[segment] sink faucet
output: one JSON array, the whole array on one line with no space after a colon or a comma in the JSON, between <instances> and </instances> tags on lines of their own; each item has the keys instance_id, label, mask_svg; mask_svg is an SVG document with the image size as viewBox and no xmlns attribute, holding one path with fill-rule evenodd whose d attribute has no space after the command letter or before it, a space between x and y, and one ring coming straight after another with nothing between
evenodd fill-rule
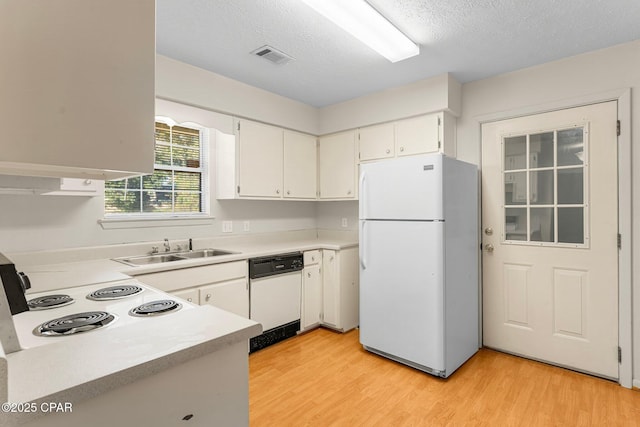
<instances>
[{"instance_id":1,"label":"sink faucet","mask_svg":"<svg viewBox=\"0 0 640 427\"><path fill-rule=\"evenodd\" d=\"M171 248L170 246L169 239L167 238L164 239L164 244L165 252L170 252Z\"/></svg>"}]
</instances>

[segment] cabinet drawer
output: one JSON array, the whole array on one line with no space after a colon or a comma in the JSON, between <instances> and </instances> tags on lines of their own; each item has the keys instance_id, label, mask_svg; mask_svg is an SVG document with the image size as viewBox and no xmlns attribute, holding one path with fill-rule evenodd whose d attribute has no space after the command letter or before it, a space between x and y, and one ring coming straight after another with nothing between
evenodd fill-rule
<instances>
[{"instance_id":1,"label":"cabinet drawer","mask_svg":"<svg viewBox=\"0 0 640 427\"><path fill-rule=\"evenodd\" d=\"M170 291L188 288L246 277L247 275L247 265L246 260L198 267L186 268L163 272L139 275L135 279L164 291Z\"/></svg>"},{"instance_id":2,"label":"cabinet drawer","mask_svg":"<svg viewBox=\"0 0 640 427\"><path fill-rule=\"evenodd\" d=\"M321 258L320 250L314 250L312 251L305 251L303 254L304 267L317 264L320 262Z\"/></svg>"}]
</instances>

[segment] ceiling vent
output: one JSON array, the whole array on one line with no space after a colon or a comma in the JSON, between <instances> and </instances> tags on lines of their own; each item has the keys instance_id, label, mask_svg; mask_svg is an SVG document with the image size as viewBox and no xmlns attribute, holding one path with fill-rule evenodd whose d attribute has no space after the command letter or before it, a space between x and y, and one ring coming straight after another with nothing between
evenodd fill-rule
<instances>
[{"instance_id":1,"label":"ceiling vent","mask_svg":"<svg viewBox=\"0 0 640 427\"><path fill-rule=\"evenodd\" d=\"M270 46L266 45L251 52L251 54L261 57L273 63L279 65L283 65L295 59L292 57Z\"/></svg>"}]
</instances>

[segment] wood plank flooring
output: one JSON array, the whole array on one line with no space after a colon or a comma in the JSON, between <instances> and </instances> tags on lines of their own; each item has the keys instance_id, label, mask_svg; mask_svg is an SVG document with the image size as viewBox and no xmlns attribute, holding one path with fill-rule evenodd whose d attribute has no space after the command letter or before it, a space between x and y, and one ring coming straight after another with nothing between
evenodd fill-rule
<instances>
[{"instance_id":1,"label":"wood plank flooring","mask_svg":"<svg viewBox=\"0 0 640 427\"><path fill-rule=\"evenodd\" d=\"M588 426L640 426L640 392L626 389L615 383L490 350L482 349L447 380L440 379L367 352L359 344L357 330L342 334L324 329L317 329L250 355L250 423L251 427L274 426Z\"/></svg>"}]
</instances>

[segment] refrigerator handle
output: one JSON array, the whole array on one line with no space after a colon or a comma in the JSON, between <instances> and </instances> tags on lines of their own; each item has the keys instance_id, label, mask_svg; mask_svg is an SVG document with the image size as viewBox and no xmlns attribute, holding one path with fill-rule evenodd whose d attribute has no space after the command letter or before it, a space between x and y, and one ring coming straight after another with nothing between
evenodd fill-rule
<instances>
[{"instance_id":1,"label":"refrigerator handle","mask_svg":"<svg viewBox=\"0 0 640 427\"><path fill-rule=\"evenodd\" d=\"M360 212L361 217L363 218L367 218L366 213L365 215L366 209L366 194L364 184L365 186L365 180L366 176L365 172L362 172L360 177L359 190L359 196L362 202L361 204L362 206L362 212Z\"/></svg>"},{"instance_id":2,"label":"refrigerator handle","mask_svg":"<svg viewBox=\"0 0 640 427\"><path fill-rule=\"evenodd\" d=\"M366 220L362 220L361 222L360 241L360 263L362 270L366 270L366 262L365 255L366 257L366 253L365 232L364 234L365 228Z\"/></svg>"}]
</instances>

